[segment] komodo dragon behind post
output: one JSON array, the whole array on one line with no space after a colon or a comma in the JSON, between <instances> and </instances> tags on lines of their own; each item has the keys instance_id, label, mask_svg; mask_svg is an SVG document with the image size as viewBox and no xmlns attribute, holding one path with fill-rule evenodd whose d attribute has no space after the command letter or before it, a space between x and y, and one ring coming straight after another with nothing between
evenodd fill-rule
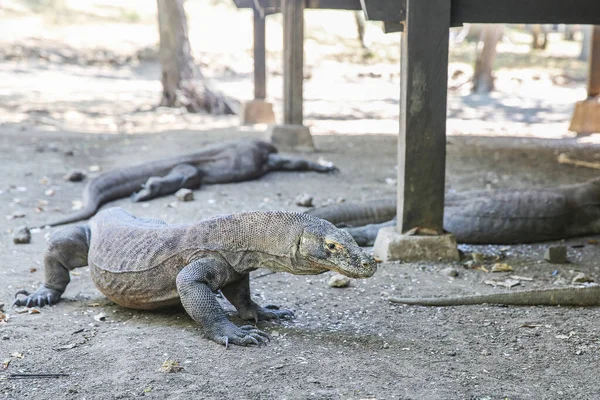
<instances>
[{"instance_id":1,"label":"komodo dragon behind post","mask_svg":"<svg viewBox=\"0 0 600 400\"><path fill-rule=\"evenodd\" d=\"M532 306L536 305L555 306L600 306L600 287L599 285L584 287L572 287L519 291L478 295L472 295L442 298L388 298L391 302L411 305L434 306L447 306L470 305L484 304L517 305Z\"/></svg>"},{"instance_id":2,"label":"komodo dragon behind post","mask_svg":"<svg viewBox=\"0 0 600 400\"><path fill-rule=\"evenodd\" d=\"M297 274L318 274L328 271L333 271L355 278L371 277L377 269L374 259L360 248L348 233L323 220L306 214L280 211L240 213L215 217L191 224L169 225L159 220L137 218L121 208L111 208L100 212L87 225L65 227L53 233L44 256L45 282L38 290L31 294L24 290L16 292L28 297L15 299L16 306L49 305L58 302L70 280L69 271L89 264L92 278L97 288L112 301L125 307L137 309L152 309L181 303L192 318L201 324L207 337L221 344L233 343L238 345L263 344L269 336L253 326L238 327L227 319L214 294L218 289L235 306L241 318L254 321L293 316L292 311L264 308L250 300L249 272L261 268Z\"/></svg>"},{"instance_id":3,"label":"komodo dragon behind post","mask_svg":"<svg viewBox=\"0 0 600 400\"><path fill-rule=\"evenodd\" d=\"M447 194L445 199L444 222L444 229L454 234L458 242L476 244L507 244L539 242L600 233L600 177L584 183L554 188L505 189ZM396 198L388 198L370 201L360 204L341 204L312 209L307 213L327 220L338 226L347 226L350 233L360 245L373 245L379 228L394 224L389 220L396 215Z\"/></svg>"},{"instance_id":4,"label":"komodo dragon behind post","mask_svg":"<svg viewBox=\"0 0 600 400\"><path fill-rule=\"evenodd\" d=\"M174 193L181 188L196 189L202 184L230 183L256 179L271 171L305 171L330 172L338 170L332 165L322 165L316 162L279 155L276 148L270 143L258 140L245 139L212 144L195 153L178 156L106 172L90 180L83 191L83 209L58 220L48 223L43 226L58 226L90 218L104 204L113 200L129 196L134 201L143 201Z\"/></svg>"}]
</instances>

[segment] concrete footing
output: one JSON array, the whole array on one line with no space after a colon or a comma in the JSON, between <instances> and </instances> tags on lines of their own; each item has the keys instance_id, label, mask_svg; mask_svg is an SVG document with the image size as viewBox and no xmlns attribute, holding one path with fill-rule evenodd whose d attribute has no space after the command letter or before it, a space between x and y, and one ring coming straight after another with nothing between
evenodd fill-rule
<instances>
[{"instance_id":1,"label":"concrete footing","mask_svg":"<svg viewBox=\"0 0 600 400\"><path fill-rule=\"evenodd\" d=\"M301 125L282 124L284 125L272 125L267 129L267 134L273 144L282 150L291 150L314 151L315 148L309 128Z\"/></svg>"},{"instance_id":2,"label":"concrete footing","mask_svg":"<svg viewBox=\"0 0 600 400\"><path fill-rule=\"evenodd\" d=\"M374 255L384 261L404 261L408 262L417 261L459 261L459 256L456 239L453 234L446 234L435 236L428 236L406 235L399 233L395 227L387 227L379 230L377 237L374 244Z\"/></svg>"},{"instance_id":3,"label":"concrete footing","mask_svg":"<svg viewBox=\"0 0 600 400\"><path fill-rule=\"evenodd\" d=\"M272 104L263 100L256 100L256 99L242 104L240 112L240 121L242 125L262 123L271 124L275 123L275 117Z\"/></svg>"},{"instance_id":4,"label":"concrete footing","mask_svg":"<svg viewBox=\"0 0 600 400\"><path fill-rule=\"evenodd\" d=\"M600 133L600 96L582 101L576 103L573 116L569 128L570 131L582 134Z\"/></svg>"}]
</instances>

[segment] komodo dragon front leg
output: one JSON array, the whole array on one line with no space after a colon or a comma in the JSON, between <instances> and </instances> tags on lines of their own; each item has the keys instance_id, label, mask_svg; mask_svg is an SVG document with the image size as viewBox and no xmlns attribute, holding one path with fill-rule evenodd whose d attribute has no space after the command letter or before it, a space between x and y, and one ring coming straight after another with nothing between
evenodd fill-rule
<instances>
[{"instance_id":1,"label":"komodo dragon front leg","mask_svg":"<svg viewBox=\"0 0 600 400\"><path fill-rule=\"evenodd\" d=\"M131 200L135 202L144 201L171 194L183 188L192 189L196 189L200 187L202 180L202 174L200 170L194 166L189 164L181 164L174 167L167 175L160 177L150 177L145 184L143 184L141 190L131 195Z\"/></svg>"},{"instance_id":2,"label":"komodo dragon front leg","mask_svg":"<svg viewBox=\"0 0 600 400\"><path fill-rule=\"evenodd\" d=\"M25 290L19 290L14 297L25 294L26 298L17 298L12 305L30 307L36 305L40 307L57 303L64 292L70 280L69 271L76 268L83 267L88 265L88 256L90 237L90 230L88 226L77 226L67 227L56 232L51 235L47 249L44 255L45 275L45 283L37 289L33 294Z\"/></svg>"},{"instance_id":3,"label":"komodo dragon front leg","mask_svg":"<svg viewBox=\"0 0 600 400\"><path fill-rule=\"evenodd\" d=\"M337 172L340 170L331 163L326 164L322 164L308 160L290 157L287 157L277 153L272 153L268 155L266 167L268 171L305 171L328 172Z\"/></svg>"},{"instance_id":4,"label":"komodo dragon front leg","mask_svg":"<svg viewBox=\"0 0 600 400\"><path fill-rule=\"evenodd\" d=\"M232 291L236 285L228 286L231 282L235 282L245 278L231 269L227 261L220 256L215 255L197 260L189 264L180 271L176 278L177 289L183 306L188 314L197 322L203 326L204 333L208 338L226 346L230 343L241 345L262 344L270 338L267 334L250 325L239 327L228 320L223 310L216 299L214 292L220 289L229 294L230 298L235 301L234 305L242 315L248 316L249 288L246 294L233 295Z\"/></svg>"}]
</instances>

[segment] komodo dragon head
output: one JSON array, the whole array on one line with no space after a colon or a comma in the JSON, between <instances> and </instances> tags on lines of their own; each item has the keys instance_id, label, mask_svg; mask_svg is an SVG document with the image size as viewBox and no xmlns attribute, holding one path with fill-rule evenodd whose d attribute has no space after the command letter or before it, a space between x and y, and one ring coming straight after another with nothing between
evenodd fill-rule
<instances>
[{"instance_id":1,"label":"komodo dragon head","mask_svg":"<svg viewBox=\"0 0 600 400\"><path fill-rule=\"evenodd\" d=\"M301 236L293 265L293 274L317 274L329 271L334 271L353 278L366 278L371 276L376 272L377 266L374 258L361 249L349 233L339 229L327 221L313 217L314 221L306 225Z\"/></svg>"}]
</instances>

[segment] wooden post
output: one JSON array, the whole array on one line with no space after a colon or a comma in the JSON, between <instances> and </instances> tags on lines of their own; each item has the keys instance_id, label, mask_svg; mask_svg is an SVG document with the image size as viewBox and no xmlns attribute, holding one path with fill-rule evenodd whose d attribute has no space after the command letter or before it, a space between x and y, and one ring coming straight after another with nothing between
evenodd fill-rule
<instances>
[{"instance_id":1,"label":"wooden post","mask_svg":"<svg viewBox=\"0 0 600 400\"><path fill-rule=\"evenodd\" d=\"M588 97L593 97L600 96L600 25L596 25L593 29L591 41L591 48L589 65L588 86Z\"/></svg>"},{"instance_id":2,"label":"wooden post","mask_svg":"<svg viewBox=\"0 0 600 400\"><path fill-rule=\"evenodd\" d=\"M401 43L401 68L400 129L398 145L398 188L397 229L401 234L415 227L425 228L439 233L443 232L444 191L446 152L446 113L448 56L450 18L450 0L407 0L407 13L406 24Z\"/></svg>"},{"instance_id":3,"label":"wooden post","mask_svg":"<svg viewBox=\"0 0 600 400\"><path fill-rule=\"evenodd\" d=\"M284 107L283 119L284 124L297 125L303 125L303 55L304 21L304 0L282 0L281 3L283 18L283 36L284 46L283 79L284 91L283 95Z\"/></svg>"},{"instance_id":4,"label":"wooden post","mask_svg":"<svg viewBox=\"0 0 600 400\"><path fill-rule=\"evenodd\" d=\"M573 131L580 134L588 134L600 132L600 26L593 26L591 37L589 60L588 87L588 96L586 100L581 101L576 104L570 125L569 130Z\"/></svg>"},{"instance_id":5,"label":"wooden post","mask_svg":"<svg viewBox=\"0 0 600 400\"><path fill-rule=\"evenodd\" d=\"M253 50L254 56L254 98L257 100L266 100L266 56L265 15L255 8L253 10L254 17L253 24L254 29L253 34L254 46Z\"/></svg>"},{"instance_id":6,"label":"wooden post","mask_svg":"<svg viewBox=\"0 0 600 400\"><path fill-rule=\"evenodd\" d=\"M303 66L304 12L305 0L281 0L281 8L283 16L283 48L283 125L272 125L267 132L271 140L278 148L286 150L303 150L310 151L314 150L314 145L309 128L303 125Z\"/></svg>"},{"instance_id":7,"label":"wooden post","mask_svg":"<svg viewBox=\"0 0 600 400\"><path fill-rule=\"evenodd\" d=\"M406 18L401 45L400 127L398 145L398 163L397 226L380 229L374 245L373 254L384 261L404 260L409 261L430 260L459 261L459 255L455 237L451 234L444 234L443 225L446 147L446 113L448 56L450 18L450 0L407 0ZM404 234L415 228L414 234Z\"/></svg>"}]
</instances>

